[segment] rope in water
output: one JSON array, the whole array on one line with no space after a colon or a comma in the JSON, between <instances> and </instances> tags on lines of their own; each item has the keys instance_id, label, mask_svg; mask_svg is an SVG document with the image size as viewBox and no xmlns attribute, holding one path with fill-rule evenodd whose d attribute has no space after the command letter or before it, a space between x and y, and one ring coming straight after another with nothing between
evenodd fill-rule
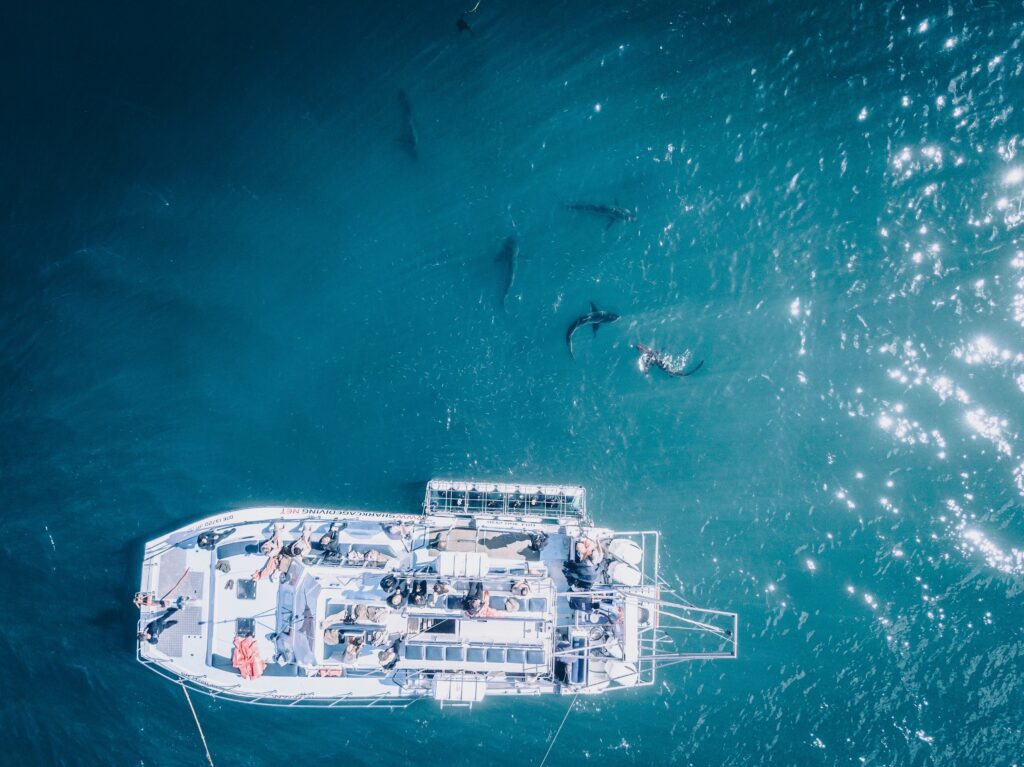
<instances>
[{"instance_id":1,"label":"rope in water","mask_svg":"<svg viewBox=\"0 0 1024 767\"><path fill-rule=\"evenodd\" d=\"M545 764L569 716L577 700L579 693L577 693L573 698L560 724L555 733L541 762L539 767L544 767Z\"/></svg>"},{"instance_id":2,"label":"rope in water","mask_svg":"<svg viewBox=\"0 0 1024 767\"><path fill-rule=\"evenodd\" d=\"M190 697L188 690L183 680L179 680L180 683L191 710L204 747L206 758L210 766L210 767L214 767L214 763L195 709Z\"/></svg>"}]
</instances>

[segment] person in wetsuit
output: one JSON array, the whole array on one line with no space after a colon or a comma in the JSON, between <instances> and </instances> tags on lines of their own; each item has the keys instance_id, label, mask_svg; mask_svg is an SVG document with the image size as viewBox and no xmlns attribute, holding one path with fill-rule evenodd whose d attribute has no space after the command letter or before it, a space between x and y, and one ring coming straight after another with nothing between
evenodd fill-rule
<instances>
[{"instance_id":1,"label":"person in wetsuit","mask_svg":"<svg viewBox=\"0 0 1024 767\"><path fill-rule=\"evenodd\" d=\"M231 528L227 530L219 532L205 532L200 534L197 539L197 544L200 549L213 550L219 542L235 532L236 528Z\"/></svg>"},{"instance_id":2,"label":"person in wetsuit","mask_svg":"<svg viewBox=\"0 0 1024 767\"><path fill-rule=\"evenodd\" d=\"M578 587L583 590L590 590L597 579L598 573L598 568L589 562L581 562L567 561L563 567L563 572L571 586Z\"/></svg>"},{"instance_id":3,"label":"person in wetsuit","mask_svg":"<svg viewBox=\"0 0 1024 767\"><path fill-rule=\"evenodd\" d=\"M177 620L167 620L178 611L178 608L174 607L169 609L163 614L149 623L142 632L139 633L138 637L140 641L146 641L153 645L157 644L161 633L166 629L176 624Z\"/></svg>"},{"instance_id":4,"label":"person in wetsuit","mask_svg":"<svg viewBox=\"0 0 1024 767\"><path fill-rule=\"evenodd\" d=\"M467 615L474 616L480 613L484 607L484 587L482 582L477 581L471 583L467 591L467 593L463 601L463 607Z\"/></svg>"},{"instance_id":5,"label":"person in wetsuit","mask_svg":"<svg viewBox=\"0 0 1024 767\"><path fill-rule=\"evenodd\" d=\"M387 600L387 604L394 609L400 609L405 605L409 594L409 590L408 585L404 584L389 595Z\"/></svg>"},{"instance_id":6,"label":"person in wetsuit","mask_svg":"<svg viewBox=\"0 0 1024 767\"><path fill-rule=\"evenodd\" d=\"M415 581L414 583L410 601L417 606L422 606L426 604L427 600L427 583L425 580Z\"/></svg>"},{"instance_id":7,"label":"person in wetsuit","mask_svg":"<svg viewBox=\"0 0 1024 767\"><path fill-rule=\"evenodd\" d=\"M319 547L329 556L336 558L341 556L343 544L338 540L339 532L347 527L347 523L331 523L327 532L319 540Z\"/></svg>"},{"instance_id":8,"label":"person in wetsuit","mask_svg":"<svg viewBox=\"0 0 1024 767\"><path fill-rule=\"evenodd\" d=\"M384 671L389 671L399 664L398 662L401 657L401 650L407 645L400 636L389 647L379 652L377 656Z\"/></svg>"}]
</instances>

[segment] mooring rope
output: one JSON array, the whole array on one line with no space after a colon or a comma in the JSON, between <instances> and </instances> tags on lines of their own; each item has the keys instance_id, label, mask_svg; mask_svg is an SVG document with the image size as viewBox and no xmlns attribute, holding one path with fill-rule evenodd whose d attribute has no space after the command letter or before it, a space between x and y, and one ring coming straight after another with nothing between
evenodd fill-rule
<instances>
[{"instance_id":1,"label":"mooring rope","mask_svg":"<svg viewBox=\"0 0 1024 767\"><path fill-rule=\"evenodd\" d=\"M190 697L188 690L183 680L179 679L182 688L193 715L198 730L204 747L206 758L210 767L214 767L214 763L195 709Z\"/></svg>"},{"instance_id":2,"label":"mooring rope","mask_svg":"<svg viewBox=\"0 0 1024 767\"><path fill-rule=\"evenodd\" d=\"M167 599L168 596L175 591L189 573L191 568L186 568L182 575L171 589L163 595L160 599L161 602Z\"/></svg>"},{"instance_id":3,"label":"mooring rope","mask_svg":"<svg viewBox=\"0 0 1024 767\"><path fill-rule=\"evenodd\" d=\"M559 726L556 731L540 764L539 767L544 767L545 764L569 716L577 700L579 693L577 693L573 698Z\"/></svg>"}]
</instances>

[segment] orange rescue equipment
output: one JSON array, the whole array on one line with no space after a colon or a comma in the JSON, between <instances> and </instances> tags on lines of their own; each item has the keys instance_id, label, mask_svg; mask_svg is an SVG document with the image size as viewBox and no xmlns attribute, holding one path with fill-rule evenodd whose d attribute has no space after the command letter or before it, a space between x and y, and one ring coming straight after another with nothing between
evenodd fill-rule
<instances>
[{"instance_id":1,"label":"orange rescue equipment","mask_svg":"<svg viewBox=\"0 0 1024 767\"><path fill-rule=\"evenodd\" d=\"M261 658L255 639L251 637L244 637L236 636L234 640L234 649L232 661L232 666L239 670L243 679L255 679L261 677L266 667L266 663Z\"/></svg>"}]
</instances>

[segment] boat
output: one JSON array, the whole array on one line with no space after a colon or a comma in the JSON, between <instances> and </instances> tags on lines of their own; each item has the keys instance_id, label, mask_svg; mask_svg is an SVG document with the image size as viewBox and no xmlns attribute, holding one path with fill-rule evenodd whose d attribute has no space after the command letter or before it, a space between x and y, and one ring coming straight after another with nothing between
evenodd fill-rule
<instances>
[{"instance_id":1,"label":"boat","mask_svg":"<svg viewBox=\"0 0 1024 767\"><path fill-rule=\"evenodd\" d=\"M659 531L616 531L595 525L588 514L585 489L580 486L437 480L428 482L421 512L405 513L289 507L247 508L211 516L146 543L139 592L138 661L168 679L217 698L262 706L398 708L428 698L445 705L471 706L493 696L596 695L651 686L666 667L686 661L737 658L737 614L698 607L679 596L660 576Z\"/></svg>"}]
</instances>

